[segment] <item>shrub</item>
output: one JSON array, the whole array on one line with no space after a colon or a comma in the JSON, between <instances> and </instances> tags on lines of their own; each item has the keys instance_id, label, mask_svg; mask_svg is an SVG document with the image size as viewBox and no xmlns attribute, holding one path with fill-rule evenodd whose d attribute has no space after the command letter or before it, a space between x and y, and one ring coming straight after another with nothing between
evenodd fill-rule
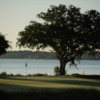
<instances>
[{"instance_id":1,"label":"shrub","mask_svg":"<svg viewBox=\"0 0 100 100\"><path fill-rule=\"evenodd\" d=\"M55 68L54 66L54 71L55 75L57 75L58 77L60 69L57 65Z\"/></svg>"},{"instance_id":2,"label":"shrub","mask_svg":"<svg viewBox=\"0 0 100 100\"><path fill-rule=\"evenodd\" d=\"M49 76L47 74L37 73L38 74L33 74L33 76Z\"/></svg>"}]
</instances>

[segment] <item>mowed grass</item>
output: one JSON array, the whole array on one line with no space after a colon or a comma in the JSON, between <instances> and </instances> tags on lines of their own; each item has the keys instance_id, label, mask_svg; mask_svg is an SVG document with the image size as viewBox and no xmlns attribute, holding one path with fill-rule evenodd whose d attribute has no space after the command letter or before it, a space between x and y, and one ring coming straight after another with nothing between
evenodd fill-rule
<instances>
[{"instance_id":1,"label":"mowed grass","mask_svg":"<svg viewBox=\"0 0 100 100\"><path fill-rule=\"evenodd\" d=\"M56 100L54 99L61 100L94 100L99 100L100 98L100 80L88 79L72 77L64 76L60 77L48 76L38 76L26 77L22 76L18 77L14 76L15 77L8 76L4 78L0 78L0 100Z\"/></svg>"},{"instance_id":2,"label":"mowed grass","mask_svg":"<svg viewBox=\"0 0 100 100\"><path fill-rule=\"evenodd\" d=\"M39 91L37 90L41 91L40 90L42 91L44 88L44 90L46 89L50 89L54 91L60 91L62 90L75 88L75 89L79 88L80 89L95 89L100 90L100 80L88 79L81 78L71 77L64 76L60 77L59 75L59 77L49 76L32 76L28 77L22 76L17 77L17 76L11 76L4 78L0 78L0 90L8 91L12 92L10 91L27 91L34 90Z\"/></svg>"}]
</instances>

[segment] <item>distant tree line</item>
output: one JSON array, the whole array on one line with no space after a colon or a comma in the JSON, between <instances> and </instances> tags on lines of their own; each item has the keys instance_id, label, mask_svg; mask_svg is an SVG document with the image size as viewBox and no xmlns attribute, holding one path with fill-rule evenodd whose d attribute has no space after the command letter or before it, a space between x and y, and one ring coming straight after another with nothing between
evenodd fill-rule
<instances>
[{"instance_id":1,"label":"distant tree line","mask_svg":"<svg viewBox=\"0 0 100 100\"><path fill-rule=\"evenodd\" d=\"M35 52L31 51L8 51L7 53L0 56L0 58L7 58L5 59L9 58L22 59L57 59L56 54L55 56L55 52L51 52L41 51L33 51ZM98 53L95 55L89 55L85 54L82 56L82 60L100 60L100 54Z\"/></svg>"},{"instance_id":2,"label":"distant tree line","mask_svg":"<svg viewBox=\"0 0 100 100\"><path fill-rule=\"evenodd\" d=\"M23 58L32 59L57 59L57 58L54 52L48 52L40 51L42 52L34 51L35 52L29 51L8 51L7 53L1 56L0 57L1 58L13 58L17 59L15 58L22 59L20 58L25 59Z\"/></svg>"}]
</instances>

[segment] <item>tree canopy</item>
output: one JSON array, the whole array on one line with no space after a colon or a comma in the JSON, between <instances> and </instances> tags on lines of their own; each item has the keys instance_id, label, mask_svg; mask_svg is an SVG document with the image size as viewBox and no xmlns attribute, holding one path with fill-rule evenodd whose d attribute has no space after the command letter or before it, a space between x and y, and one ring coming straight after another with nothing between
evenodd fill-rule
<instances>
[{"instance_id":1,"label":"tree canopy","mask_svg":"<svg viewBox=\"0 0 100 100\"><path fill-rule=\"evenodd\" d=\"M5 53L6 53L7 49L10 47L9 42L5 39L4 35L0 34L0 55L1 55Z\"/></svg>"},{"instance_id":2,"label":"tree canopy","mask_svg":"<svg viewBox=\"0 0 100 100\"><path fill-rule=\"evenodd\" d=\"M17 45L25 47L30 47L28 48L34 49L35 47L38 49L42 48L43 49L49 46L50 47L54 50L60 62L60 75L64 75L65 73L65 67L67 62L71 62L71 64L75 65L75 60L79 60L84 53L91 52L95 52L100 49L100 14L99 12L95 10L91 10L84 13L81 13L79 8L72 5L71 5L67 7L64 5L59 4L61 5L57 6L50 6L50 8L46 11L48 12L42 12L36 16L44 21L42 22L31 21L29 25L25 27L25 28L23 31L19 32L19 36L18 40Z\"/></svg>"}]
</instances>

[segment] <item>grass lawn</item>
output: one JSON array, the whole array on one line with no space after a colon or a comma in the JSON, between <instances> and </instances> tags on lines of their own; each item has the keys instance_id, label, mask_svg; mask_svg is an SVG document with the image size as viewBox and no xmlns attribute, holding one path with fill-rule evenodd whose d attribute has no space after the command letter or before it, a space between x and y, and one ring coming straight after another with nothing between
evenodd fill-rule
<instances>
[{"instance_id":1,"label":"grass lawn","mask_svg":"<svg viewBox=\"0 0 100 100\"><path fill-rule=\"evenodd\" d=\"M12 77L10 76L6 78L0 78L0 90L13 91L24 90L26 89L27 91L28 87L30 89L34 89L39 88L37 89L49 88L57 90L58 89L74 88L80 88L91 89L95 89L100 90L100 80L87 79L81 78L70 77L64 76L65 77L61 76L63 77L58 76L60 77L48 76L40 76L26 77L22 76L16 77L17 76Z\"/></svg>"},{"instance_id":2,"label":"grass lawn","mask_svg":"<svg viewBox=\"0 0 100 100\"><path fill-rule=\"evenodd\" d=\"M88 99L89 100L90 98L92 99L98 96L100 96L100 80L92 79L81 78L66 76L60 76L56 77L52 76L32 76L28 77L24 76L8 76L4 78L0 78L0 97L5 98L3 100L23 100L22 98L24 98L24 100L34 100L32 99L34 98L38 100L42 100L43 98L49 99L47 100L56 99L61 100L63 98L78 99L78 95L81 98ZM8 97L7 99L5 97L5 94L7 98ZM21 98L17 98L18 97L19 97ZM84 99L80 99L82 100Z\"/></svg>"}]
</instances>

